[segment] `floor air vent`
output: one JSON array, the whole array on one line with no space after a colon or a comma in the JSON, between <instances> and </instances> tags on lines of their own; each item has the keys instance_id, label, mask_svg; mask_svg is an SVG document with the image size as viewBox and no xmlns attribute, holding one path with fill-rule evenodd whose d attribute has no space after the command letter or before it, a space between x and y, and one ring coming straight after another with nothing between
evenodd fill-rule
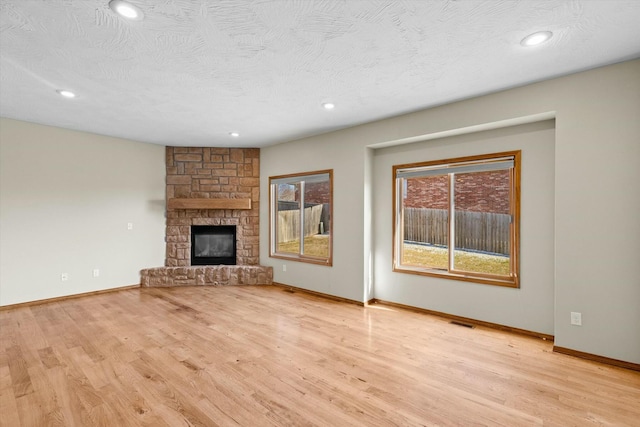
<instances>
[{"instance_id":1,"label":"floor air vent","mask_svg":"<svg viewBox=\"0 0 640 427\"><path fill-rule=\"evenodd\" d=\"M468 328L473 329L475 326L471 324L461 322L457 321L451 321L450 324L451 324Z\"/></svg>"}]
</instances>

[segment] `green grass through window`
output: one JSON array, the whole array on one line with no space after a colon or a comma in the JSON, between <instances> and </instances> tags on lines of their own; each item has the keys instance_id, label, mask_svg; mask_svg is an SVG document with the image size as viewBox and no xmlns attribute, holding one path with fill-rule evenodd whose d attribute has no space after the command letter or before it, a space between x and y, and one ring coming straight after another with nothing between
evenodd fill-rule
<instances>
[{"instance_id":1,"label":"green grass through window","mask_svg":"<svg viewBox=\"0 0 640 427\"><path fill-rule=\"evenodd\" d=\"M455 265L455 270L497 275L508 276L510 272L509 257L456 250L454 251ZM448 250L444 248L405 243L403 244L404 251L403 264L428 268L447 269L448 261Z\"/></svg>"},{"instance_id":2,"label":"green grass through window","mask_svg":"<svg viewBox=\"0 0 640 427\"><path fill-rule=\"evenodd\" d=\"M304 242L304 255L325 258L329 257L329 235L314 235L312 236L305 237ZM277 252L299 254L299 240L293 240L295 241L284 242L278 244Z\"/></svg>"}]
</instances>

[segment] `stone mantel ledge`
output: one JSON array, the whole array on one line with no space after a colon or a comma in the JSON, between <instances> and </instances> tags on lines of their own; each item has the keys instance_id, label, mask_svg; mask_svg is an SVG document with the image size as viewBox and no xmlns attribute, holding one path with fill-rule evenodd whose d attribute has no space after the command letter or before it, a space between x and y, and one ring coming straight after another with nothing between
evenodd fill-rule
<instances>
[{"instance_id":1,"label":"stone mantel ledge","mask_svg":"<svg viewBox=\"0 0 640 427\"><path fill-rule=\"evenodd\" d=\"M265 266L241 265L219 265L215 266L160 267L141 270L141 287L199 286L253 285L271 285L273 282L273 268Z\"/></svg>"}]
</instances>

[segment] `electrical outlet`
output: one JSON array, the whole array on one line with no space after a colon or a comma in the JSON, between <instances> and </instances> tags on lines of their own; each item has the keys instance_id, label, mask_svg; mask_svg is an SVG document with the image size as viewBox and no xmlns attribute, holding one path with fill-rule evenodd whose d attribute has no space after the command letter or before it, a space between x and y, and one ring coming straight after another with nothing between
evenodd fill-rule
<instances>
[{"instance_id":1,"label":"electrical outlet","mask_svg":"<svg viewBox=\"0 0 640 427\"><path fill-rule=\"evenodd\" d=\"M93 269L93 277L95 278L99 277L100 273L100 270L96 268L97 269Z\"/></svg>"},{"instance_id":2,"label":"electrical outlet","mask_svg":"<svg viewBox=\"0 0 640 427\"><path fill-rule=\"evenodd\" d=\"M68 273L61 273L61 277L60 275L61 281L68 281L69 277Z\"/></svg>"},{"instance_id":3,"label":"electrical outlet","mask_svg":"<svg viewBox=\"0 0 640 427\"><path fill-rule=\"evenodd\" d=\"M282 267L282 271L285 272L287 271L286 264L283 264Z\"/></svg>"},{"instance_id":4,"label":"electrical outlet","mask_svg":"<svg viewBox=\"0 0 640 427\"><path fill-rule=\"evenodd\" d=\"M127 230L132 230L133 228L133 224L132 222L128 222L127 225Z\"/></svg>"},{"instance_id":5,"label":"electrical outlet","mask_svg":"<svg viewBox=\"0 0 640 427\"><path fill-rule=\"evenodd\" d=\"M579 312L571 312L571 325L580 326L582 325L581 313Z\"/></svg>"}]
</instances>

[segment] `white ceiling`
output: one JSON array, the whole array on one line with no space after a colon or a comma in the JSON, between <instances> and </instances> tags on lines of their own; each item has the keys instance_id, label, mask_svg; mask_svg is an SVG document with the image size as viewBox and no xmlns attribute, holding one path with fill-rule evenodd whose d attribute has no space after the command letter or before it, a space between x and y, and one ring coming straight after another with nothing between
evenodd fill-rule
<instances>
[{"instance_id":1,"label":"white ceiling","mask_svg":"<svg viewBox=\"0 0 640 427\"><path fill-rule=\"evenodd\" d=\"M112 13L106 0L0 0L0 116L158 144L180 146L263 146L325 132L604 65L640 57L640 0L440 0L129 0L146 14L143 21L128 21ZM555 36L543 46L524 48L519 43L523 37L537 30L551 30ZM56 89L73 90L78 96L70 100L57 95ZM336 109L325 112L320 103L334 101ZM240 138L229 137L230 130L240 132Z\"/></svg>"}]
</instances>

